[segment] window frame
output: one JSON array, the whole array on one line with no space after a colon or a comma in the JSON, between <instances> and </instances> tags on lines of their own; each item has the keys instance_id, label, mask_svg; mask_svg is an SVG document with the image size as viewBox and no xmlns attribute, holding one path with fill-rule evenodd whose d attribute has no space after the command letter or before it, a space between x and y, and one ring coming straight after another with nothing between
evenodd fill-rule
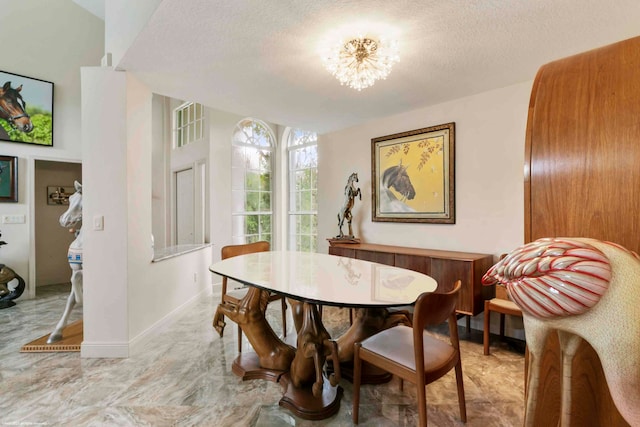
<instances>
[{"instance_id":1,"label":"window frame","mask_svg":"<svg viewBox=\"0 0 640 427\"><path fill-rule=\"evenodd\" d=\"M274 177L277 145L275 136L269 125L259 119L245 118L237 123L234 129L232 137L231 183L232 223L231 236L234 244L241 244L254 242L260 240L268 240L274 246L276 235L274 227L275 223L274 219L275 213L274 205L275 199L275 182ZM260 168L247 168L247 161L245 157L245 165L241 168L235 164L235 156L239 154L236 150L242 148L245 152L239 155L246 156L246 150L254 150L258 152L269 152L268 170ZM269 176L269 183L268 190L264 190L259 182L257 189L247 190L247 171L257 171L259 176L267 172ZM269 200L269 210L246 211L248 191L257 193L258 204L262 202L264 194L268 192ZM247 234L246 221L242 225L242 234L237 234L238 226L236 222L240 217L245 218L249 216L258 216L258 229L256 234ZM268 144L250 142L255 141L260 137L254 135L253 126L260 126L264 132L263 138L267 140ZM244 210L237 210L234 208L240 204L240 200L235 198L240 190L243 195L242 203ZM242 177L243 181L241 186L233 180L238 179L238 169L242 169ZM267 216L269 221L269 230L265 233L262 220ZM243 129L248 123L252 123L252 135L248 135ZM239 132L247 137L245 141L240 140L237 136Z\"/></svg>"},{"instance_id":2,"label":"window frame","mask_svg":"<svg viewBox=\"0 0 640 427\"><path fill-rule=\"evenodd\" d=\"M205 131L204 119L206 115L204 105L190 101L186 101L173 110L172 121L172 136L173 148L176 149L183 147L191 143L204 139Z\"/></svg>"},{"instance_id":3,"label":"window frame","mask_svg":"<svg viewBox=\"0 0 640 427\"><path fill-rule=\"evenodd\" d=\"M298 250L316 252L318 243L318 208L317 204L318 178L318 137L317 133L300 129L288 128L285 134L284 155L283 162L286 162L286 184L283 186L286 193L287 204L286 209L286 245L289 250ZM297 151L310 148L311 147L315 148L315 155L316 159L314 167L299 169L303 170L316 169L313 173L314 179L310 188L297 191L294 189L296 184L295 179L297 170L292 170L292 155ZM302 209L298 210L293 199L293 195L306 191L311 192L311 209ZM311 223L312 233L301 233L298 229L298 222L295 220L300 216L311 216L312 225ZM303 143L296 143L296 132L302 132L305 136L314 135L315 139L310 139ZM309 247L304 247L303 241L306 236L309 240ZM313 202L315 199L315 207Z\"/></svg>"}]
</instances>

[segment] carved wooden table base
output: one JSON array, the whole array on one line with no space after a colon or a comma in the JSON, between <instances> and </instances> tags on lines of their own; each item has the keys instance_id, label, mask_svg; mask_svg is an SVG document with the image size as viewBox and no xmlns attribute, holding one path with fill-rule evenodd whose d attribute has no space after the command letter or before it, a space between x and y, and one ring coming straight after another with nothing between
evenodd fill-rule
<instances>
[{"instance_id":1,"label":"carved wooden table base","mask_svg":"<svg viewBox=\"0 0 640 427\"><path fill-rule=\"evenodd\" d=\"M322 390L317 397L311 387L295 387L292 382L288 374L284 374L279 382L283 385L284 395L278 404L287 409L300 418L314 420L319 420L327 418L338 412L343 391L342 387L338 386L333 386L325 379L322 384Z\"/></svg>"},{"instance_id":2,"label":"carved wooden table base","mask_svg":"<svg viewBox=\"0 0 640 427\"><path fill-rule=\"evenodd\" d=\"M385 308L358 309L353 323L347 332L336 341L332 340L321 321L316 305L289 299L298 333L297 350L280 340L265 319L265 314L269 293L252 286L238 306L227 302L219 305L214 318L214 324L219 324L223 315L240 325L256 353L242 353L233 361L232 371L244 380L263 379L281 383L285 394L279 404L301 418L316 420L330 417L339 410L342 389L339 385L342 364L349 370L353 359L353 344L399 323L411 324L406 312L390 314ZM364 376L363 383L381 383L389 380L391 376L383 371L376 371ZM328 357L334 370L327 380L322 370Z\"/></svg>"}]
</instances>

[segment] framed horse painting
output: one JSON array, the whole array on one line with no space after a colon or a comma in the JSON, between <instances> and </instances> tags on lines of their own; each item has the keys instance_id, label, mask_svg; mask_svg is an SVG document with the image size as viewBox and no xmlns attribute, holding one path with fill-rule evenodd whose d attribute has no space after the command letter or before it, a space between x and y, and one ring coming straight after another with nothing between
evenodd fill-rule
<instances>
[{"instance_id":1,"label":"framed horse painting","mask_svg":"<svg viewBox=\"0 0 640 427\"><path fill-rule=\"evenodd\" d=\"M381 137L372 139L372 220L384 222L407 222L455 224L455 122L444 124Z\"/></svg>"},{"instance_id":2,"label":"framed horse painting","mask_svg":"<svg viewBox=\"0 0 640 427\"><path fill-rule=\"evenodd\" d=\"M17 157L11 156L0 156L0 202L18 202L17 174Z\"/></svg>"},{"instance_id":3,"label":"framed horse painting","mask_svg":"<svg viewBox=\"0 0 640 427\"><path fill-rule=\"evenodd\" d=\"M0 141L26 143L44 146L53 146L53 83L16 74L0 71Z\"/></svg>"}]
</instances>

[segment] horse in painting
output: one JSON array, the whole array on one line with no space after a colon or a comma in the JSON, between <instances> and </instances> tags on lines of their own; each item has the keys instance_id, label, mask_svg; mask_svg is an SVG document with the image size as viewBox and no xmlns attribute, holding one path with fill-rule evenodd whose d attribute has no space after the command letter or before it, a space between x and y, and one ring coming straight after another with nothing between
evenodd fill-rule
<instances>
[{"instance_id":1,"label":"horse in painting","mask_svg":"<svg viewBox=\"0 0 640 427\"><path fill-rule=\"evenodd\" d=\"M404 202L407 200L411 200L415 198L416 192L407 173L407 169L409 165L403 166L401 160L398 165L390 167L384 170L380 182L380 208L381 212L410 212L415 211ZM392 189L401 195L401 200L390 190Z\"/></svg>"},{"instance_id":2,"label":"horse in painting","mask_svg":"<svg viewBox=\"0 0 640 427\"><path fill-rule=\"evenodd\" d=\"M62 317L49 337L46 343L51 344L61 340L62 336L63 330L67 324L70 314L76 303L82 303L82 280L83 276L82 265L82 249L83 245L81 228L72 228L82 220L82 185L76 181L74 183L75 193L69 197L69 208L59 217L59 222L62 227L69 228L69 231L75 233L75 239L70 245L68 251L68 261L72 271L71 282L71 291L66 304Z\"/></svg>"},{"instance_id":3,"label":"horse in painting","mask_svg":"<svg viewBox=\"0 0 640 427\"><path fill-rule=\"evenodd\" d=\"M20 93L22 89L22 85L16 88L11 88L11 82L6 82L0 90L0 118L4 119L13 128L27 133L33 131L33 125L29 116L26 112L26 103L23 99Z\"/></svg>"}]
</instances>

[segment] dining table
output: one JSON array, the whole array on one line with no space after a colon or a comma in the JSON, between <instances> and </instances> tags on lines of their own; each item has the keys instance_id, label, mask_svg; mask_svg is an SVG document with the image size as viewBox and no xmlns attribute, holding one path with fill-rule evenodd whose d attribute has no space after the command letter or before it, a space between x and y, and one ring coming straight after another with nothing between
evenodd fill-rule
<instances>
[{"instance_id":1,"label":"dining table","mask_svg":"<svg viewBox=\"0 0 640 427\"><path fill-rule=\"evenodd\" d=\"M352 365L354 344L397 324L411 324L409 312L401 309L413 305L421 293L436 291L438 284L433 278L419 272L357 259L318 253L290 251L269 251L236 256L212 264L209 271L249 286L246 296L237 304L226 302L219 304L214 315L214 326L226 317L238 324L252 346L252 351L239 353L232 365L232 372L246 380L260 379L278 382L283 386L283 396L279 404L301 418L315 420L327 418L338 412L342 393L339 381ZM275 333L265 316L270 293L282 294L291 305L297 335L295 343L286 343ZM352 323L343 335L333 339L323 324L319 308L324 306L342 307L356 310ZM363 383L381 382L391 377L388 373L372 371L364 376Z\"/></svg>"}]
</instances>

